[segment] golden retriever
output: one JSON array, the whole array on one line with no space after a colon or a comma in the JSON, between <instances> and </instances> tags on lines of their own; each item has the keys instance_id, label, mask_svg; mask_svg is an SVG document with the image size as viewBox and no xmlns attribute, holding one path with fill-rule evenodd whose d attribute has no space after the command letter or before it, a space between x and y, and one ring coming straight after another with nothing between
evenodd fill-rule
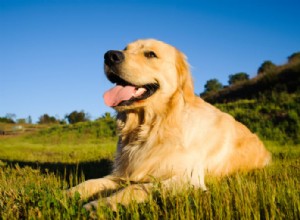
<instances>
[{"instance_id":1,"label":"golden retriever","mask_svg":"<svg viewBox=\"0 0 300 220\"><path fill-rule=\"evenodd\" d=\"M100 179L89 180L80 184L69 191L71 195L78 191L82 198L89 198L106 191L116 191L112 195L101 199L102 204L108 205L115 209L117 202L126 205L131 201L142 202L146 200L153 187L153 181L159 181L165 189L182 186L186 184L205 189L204 176L208 174L215 176L226 175L236 171L262 168L270 162L271 156L257 136L249 131L244 125L238 122L228 114L222 112L195 95L190 71L185 55L172 46L157 40L149 39L145 40L139 40L129 44L124 50L109 51L104 55L105 71L107 78L116 85L104 94L105 103L117 111L117 120L119 139L114 167L112 174ZM87 204L85 208L97 207L99 201L95 200ZM131 184L124 186L126 182Z\"/></svg>"}]
</instances>

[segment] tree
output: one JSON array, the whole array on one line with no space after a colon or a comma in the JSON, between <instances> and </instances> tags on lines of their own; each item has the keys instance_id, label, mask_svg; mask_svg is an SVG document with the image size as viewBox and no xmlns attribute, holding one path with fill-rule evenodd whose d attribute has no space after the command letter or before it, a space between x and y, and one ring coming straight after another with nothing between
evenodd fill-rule
<instances>
[{"instance_id":1,"label":"tree","mask_svg":"<svg viewBox=\"0 0 300 220\"><path fill-rule=\"evenodd\" d=\"M115 118L111 115L111 113L110 112L106 112L99 118L101 119L110 120Z\"/></svg>"},{"instance_id":2,"label":"tree","mask_svg":"<svg viewBox=\"0 0 300 220\"><path fill-rule=\"evenodd\" d=\"M14 124L15 123L14 120L11 119L6 117L0 117L0 121L1 123L5 123Z\"/></svg>"},{"instance_id":3,"label":"tree","mask_svg":"<svg viewBox=\"0 0 300 220\"><path fill-rule=\"evenodd\" d=\"M223 85L216 79L211 79L207 81L205 85L204 84L205 89L204 93L215 92L216 92L222 89L223 87Z\"/></svg>"},{"instance_id":4,"label":"tree","mask_svg":"<svg viewBox=\"0 0 300 220\"><path fill-rule=\"evenodd\" d=\"M31 116L27 116L29 117L26 119L26 121L28 124L32 124L32 120Z\"/></svg>"},{"instance_id":5,"label":"tree","mask_svg":"<svg viewBox=\"0 0 300 220\"><path fill-rule=\"evenodd\" d=\"M66 118L70 124L74 124L80 122L84 122L89 120L89 118L88 114L82 111L78 112L76 111L74 111L68 115L66 115Z\"/></svg>"},{"instance_id":6,"label":"tree","mask_svg":"<svg viewBox=\"0 0 300 220\"><path fill-rule=\"evenodd\" d=\"M12 113L7 113L5 117L6 118L14 122L15 122L16 116L16 114Z\"/></svg>"},{"instance_id":7,"label":"tree","mask_svg":"<svg viewBox=\"0 0 300 220\"><path fill-rule=\"evenodd\" d=\"M288 63L294 62L295 61L300 60L300 52L296 52L294 53L288 57Z\"/></svg>"},{"instance_id":8,"label":"tree","mask_svg":"<svg viewBox=\"0 0 300 220\"><path fill-rule=\"evenodd\" d=\"M39 117L38 125L39 124L56 124L60 122L54 117L52 116L47 115L49 114L45 114Z\"/></svg>"},{"instance_id":9,"label":"tree","mask_svg":"<svg viewBox=\"0 0 300 220\"><path fill-rule=\"evenodd\" d=\"M243 72L240 72L235 74L229 75L229 82L228 80L229 85L233 85L237 83L242 82L249 80L249 76L248 74Z\"/></svg>"},{"instance_id":10,"label":"tree","mask_svg":"<svg viewBox=\"0 0 300 220\"><path fill-rule=\"evenodd\" d=\"M18 119L17 118L17 123L20 124L26 124L26 119L22 118Z\"/></svg>"},{"instance_id":11,"label":"tree","mask_svg":"<svg viewBox=\"0 0 300 220\"><path fill-rule=\"evenodd\" d=\"M259 75L267 73L275 70L276 66L273 62L269 61L264 61L258 69L257 74Z\"/></svg>"}]
</instances>

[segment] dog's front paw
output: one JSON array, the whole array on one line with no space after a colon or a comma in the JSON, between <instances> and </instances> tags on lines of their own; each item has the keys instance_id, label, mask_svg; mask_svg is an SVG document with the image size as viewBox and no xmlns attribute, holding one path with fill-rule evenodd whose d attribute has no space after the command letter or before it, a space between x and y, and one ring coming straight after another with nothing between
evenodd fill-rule
<instances>
[{"instance_id":1,"label":"dog's front paw","mask_svg":"<svg viewBox=\"0 0 300 220\"><path fill-rule=\"evenodd\" d=\"M99 201L97 200L90 202L84 205L83 208L87 210L88 211L93 211L97 209L99 205Z\"/></svg>"},{"instance_id":2,"label":"dog's front paw","mask_svg":"<svg viewBox=\"0 0 300 220\"><path fill-rule=\"evenodd\" d=\"M75 200L79 200L81 199L81 195L75 188L71 188L67 190L64 190L64 194L68 197L70 198L74 198Z\"/></svg>"},{"instance_id":3,"label":"dog's front paw","mask_svg":"<svg viewBox=\"0 0 300 220\"><path fill-rule=\"evenodd\" d=\"M106 207L111 209L116 212L117 210L117 203L112 201L110 198L104 198L102 199L96 200L88 203L83 206L85 210L92 212L90 211L94 211L96 210L100 207Z\"/></svg>"}]
</instances>

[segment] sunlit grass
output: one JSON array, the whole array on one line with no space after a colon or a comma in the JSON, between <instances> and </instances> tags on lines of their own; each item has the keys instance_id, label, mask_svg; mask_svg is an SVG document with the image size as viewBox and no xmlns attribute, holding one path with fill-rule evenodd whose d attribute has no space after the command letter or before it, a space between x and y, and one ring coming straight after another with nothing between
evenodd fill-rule
<instances>
[{"instance_id":1,"label":"sunlit grass","mask_svg":"<svg viewBox=\"0 0 300 220\"><path fill-rule=\"evenodd\" d=\"M45 162L76 163L87 161L92 161L104 158L108 158L112 159L115 151L117 139L115 135L111 135L111 130L107 128L99 122L89 122L73 125L55 126L29 134L25 134L17 136L4 137L0 138L0 160L21 161L45 163Z\"/></svg>"},{"instance_id":2,"label":"sunlit grass","mask_svg":"<svg viewBox=\"0 0 300 220\"><path fill-rule=\"evenodd\" d=\"M98 143L86 143L72 144L62 143L54 145L50 144L44 144L34 143L27 141L23 139L8 139L0 141L0 159L5 160L36 162L37 161L41 163L48 162L75 163L86 161L93 161L102 158L108 158L112 159L115 151L116 145L116 139L103 139L98 141Z\"/></svg>"},{"instance_id":3,"label":"sunlit grass","mask_svg":"<svg viewBox=\"0 0 300 220\"><path fill-rule=\"evenodd\" d=\"M300 215L300 153L299 146L282 146L273 142L265 142L267 147L273 154L273 163L265 169L246 173L239 173L221 179L209 177L205 180L209 191L196 190L188 186L184 190L174 193L163 193L159 186L151 195L147 202L140 204L133 203L128 207L119 206L118 212L114 212L108 208L102 207L97 212L98 219L297 219ZM83 203L78 196L67 198L64 193L65 189L84 180L84 176L78 179L78 174L61 175L28 167L20 167L16 165L9 166L2 162L0 166L0 210L2 219L38 218L47 219L86 219L90 216L82 207ZM17 157L24 160L28 159L32 152L46 152L52 149L62 155L67 155L71 150L83 153L66 160L70 162L88 158L92 159L94 154L103 159L111 158L111 154L107 154L104 143L103 147L86 145L82 151L80 149L83 145L65 146L67 145L48 146L36 145L29 151L25 151ZM31 145L18 145L16 140L16 146L11 145L11 150L16 152L21 149L17 147ZM36 158L34 160L50 160L48 156L44 157ZM54 158L56 162L65 156Z\"/></svg>"},{"instance_id":4,"label":"sunlit grass","mask_svg":"<svg viewBox=\"0 0 300 220\"><path fill-rule=\"evenodd\" d=\"M108 135L89 124L83 124L69 127L55 127L31 134L5 138L0 138L0 219L88 219L90 214L82 208L85 201L81 201L77 194L73 199L67 197L64 190L83 181L87 178L98 178L110 172L111 164L116 147L117 137ZM206 184L208 188L207 192L187 186L183 190L175 192L164 192L159 187L155 188L147 202L140 204L132 203L127 207L119 206L117 213L107 207L102 207L97 210L96 217L100 219L297 219L300 215L300 146L268 141L264 141L267 148L272 152L273 160L269 166L262 170L257 170L246 173L238 173L221 179L213 177L206 177Z\"/></svg>"}]
</instances>

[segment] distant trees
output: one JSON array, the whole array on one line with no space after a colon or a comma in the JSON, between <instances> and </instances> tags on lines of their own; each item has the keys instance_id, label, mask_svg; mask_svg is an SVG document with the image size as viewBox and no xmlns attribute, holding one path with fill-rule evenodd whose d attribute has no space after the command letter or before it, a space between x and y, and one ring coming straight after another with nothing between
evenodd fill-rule
<instances>
[{"instance_id":1,"label":"distant trees","mask_svg":"<svg viewBox=\"0 0 300 220\"><path fill-rule=\"evenodd\" d=\"M200 96L204 96L209 95L209 93L217 92L222 89L227 87L225 86L224 86L216 79L209 79L204 86L204 92L200 94ZM232 85L249 80L249 75L243 72L239 72L239 73L229 75L229 82L228 80L229 85Z\"/></svg>"},{"instance_id":2,"label":"distant trees","mask_svg":"<svg viewBox=\"0 0 300 220\"><path fill-rule=\"evenodd\" d=\"M46 113L40 116L37 121L36 124L52 125L59 124L75 124L79 122L84 122L91 121L91 116L87 113L83 111L74 111L69 114L66 114L61 120L58 115L52 116ZM0 115L0 123L13 124L31 124L33 123L31 115L26 118L17 118L15 114L6 114L6 116L2 117ZM95 119L95 121L99 121L100 120L105 122L111 127L113 127L115 123L115 116L108 112L107 112L97 119Z\"/></svg>"},{"instance_id":3,"label":"distant trees","mask_svg":"<svg viewBox=\"0 0 300 220\"><path fill-rule=\"evenodd\" d=\"M18 118L17 120L16 115L16 114L9 113L4 117L0 117L0 123L4 123L15 124L15 123L22 124L32 124L32 120L31 116L29 116L25 119L26 118Z\"/></svg>"},{"instance_id":4,"label":"distant trees","mask_svg":"<svg viewBox=\"0 0 300 220\"><path fill-rule=\"evenodd\" d=\"M65 115L65 119L61 120L56 117L50 116L47 114L42 115L39 119L38 124L64 124L67 122L64 120L67 120L69 124L76 124L74 123L89 121L90 117L88 114L83 111L77 112L79 111L74 111L69 114L67 114Z\"/></svg>"},{"instance_id":5,"label":"distant trees","mask_svg":"<svg viewBox=\"0 0 300 220\"><path fill-rule=\"evenodd\" d=\"M222 89L227 87L228 86L223 86L216 78L208 80L204 86L204 92L200 94L200 96L204 96L209 95L209 93L217 92ZM233 85L238 83L240 82L244 82L250 79L248 74L243 72L239 72L239 73L229 75L229 82L228 80L229 85Z\"/></svg>"},{"instance_id":6,"label":"distant trees","mask_svg":"<svg viewBox=\"0 0 300 220\"><path fill-rule=\"evenodd\" d=\"M76 124L74 123L89 121L91 116L83 111L77 112L79 111L73 111L72 113L68 114L66 114L64 118L60 120L58 116L49 116L51 115L45 113L38 118L37 124L66 124L67 122L70 124ZM4 117L0 117L0 123L9 123L28 124L32 124L32 118L33 117L29 116L26 118L22 118L16 119L16 115L14 114L6 114L6 116ZM103 116L107 119L109 119L114 118L108 113L107 113Z\"/></svg>"},{"instance_id":7,"label":"distant trees","mask_svg":"<svg viewBox=\"0 0 300 220\"><path fill-rule=\"evenodd\" d=\"M16 123L16 120L18 123L18 119L16 119L16 114L12 113L7 113L5 117L0 117L0 122L3 123L7 123L12 124Z\"/></svg>"},{"instance_id":8,"label":"distant trees","mask_svg":"<svg viewBox=\"0 0 300 220\"><path fill-rule=\"evenodd\" d=\"M215 92L216 92L222 89L223 87L222 83L221 83L216 79L210 79L212 80L208 80L205 85L205 87L204 85L205 89L204 93Z\"/></svg>"},{"instance_id":9,"label":"distant trees","mask_svg":"<svg viewBox=\"0 0 300 220\"><path fill-rule=\"evenodd\" d=\"M112 113L109 112L105 112L104 115L101 116L98 120L104 119L105 120L110 121L111 120L115 120L115 117L110 114Z\"/></svg>"},{"instance_id":10,"label":"distant trees","mask_svg":"<svg viewBox=\"0 0 300 220\"><path fill-rule=\"evenodd\" d=\"M239 73L229 75L229 82L228 80L229 85L233 85L237 83L249 80L249 76L248 74L243 72L239 72Z\"/></svg>"},{"instance_id":11,"label":"distant trees","mask_svg":"<svg viewBox=\"0 0 300 220\"><path fill-rule=\"evenodd\" d=\"M65 115L65 119L61 120L55 117L51 116L50 116L47 114L42 115L39 119L38 123L41 124L65 124L67 119L67 122L70 124L76 124L74 123L89 121L90 117L88 114L83 111L77 112L79 111L74 111L69 114L67 114Z\"/></svg>"},{"instance_id":12,"label":"distant trees","mask_svg":"<svg viewBox=\"0 0 300 220\"><path fill-rule=\"evenodd\" d=\"M17 123L20 124L26 124L26 119L24 118L19 118L21 119L17 119Z\"/></svg>"},{"instance_id":13,"label":"distant trees","mask_svg":"<svg viewBox=\"0 0 300 220\"><path fill-rule=\"evenodd\" d=\"M36 123L41 124L59 124L60 122L59 120L52 116L47 115L49 114L45 114L41 116L40 115L38 122Z\"/></svg>"},{"instance_id":14,"label":"distant trees","mask_svg":"<svg viewBox=\"0 0 300 220\"><path fill-rule=\"evenodd\" d=\"M65 117L71 125L72 124L76 124L74 123L89 121L90 117L88 114L82 111L78 112L77 111L73 111L73 112L65 116Z\"/></svg>"},{"instance_id":15,"label":"distant trees","mask_svg":"<svg viewBox=\"0 0 300 220\"><path fill-rule=\"evenodd\" d=\"M208 80L204 86L204 92L200 94L206 96L210 94L211 96L212 92L216 92L220 90L231 86L241 82L245 82L249 80L250 80L249 76L247 73L243 72L239 72L239 73L229 75L229 79L228 82L229 86L223 86L216 78ZM268 60L265 60L260 66L257 71L257 75L261 75L271 73L277 72L285 65L279 66L275 65L272 61ZM287 64L297 64L300 60L300 51L294 53L287 57L288 61Z\"/></svg>"},{"instance_id":16,"label":"distant trees","mask_svg":"<svg viewBox=\"0 0 300 220\"><path fill-rule=\"evenodd\" d=\"M32 124L32 118L33 117L29 116L28 117L26 120L26 121L28 124Z\"/></svg>"},{"instance_id":17,"label":"distant trees","mask_svg":"<svg viewBox=\"0 0 300 220\"><path fill-rule=\"evenodd\" d=\"M274 71L276 67L276 66L272 61L266 60L268 61L264 61L258 69L257 74L259 75Z\"/></svg>"},{"instance_id":18,"label":"distant trees","mask_svg":"<svg viewBox=\"0 0 300 220\"><path fill-rule=\"evenodd\" d=\"M300 52L296 52L294 53L288 57L288 63L290 63L300 60Z\"/></svg>"},{"instance_id":19,"label":"distant trees","mask_svg":"<svg viewBox=\"0 0 300 220\"><path fill-rule=\"evenodd\" d=\"M8 119L13 123L15 123L16 118L16 114L12 113L7 113L5 117L7 119Z\"/></svg>"},{"instance_id":20,"label":"distant trees","mask_svg":"<svg viewBox=\"0 0 300 220\"><path fill-rule=\"evenodd\" d=\"M15 123L14 120L11 119L6 117L0 117L0 123L7 123L11 124Z\"/></svg>"}]
</instances>

